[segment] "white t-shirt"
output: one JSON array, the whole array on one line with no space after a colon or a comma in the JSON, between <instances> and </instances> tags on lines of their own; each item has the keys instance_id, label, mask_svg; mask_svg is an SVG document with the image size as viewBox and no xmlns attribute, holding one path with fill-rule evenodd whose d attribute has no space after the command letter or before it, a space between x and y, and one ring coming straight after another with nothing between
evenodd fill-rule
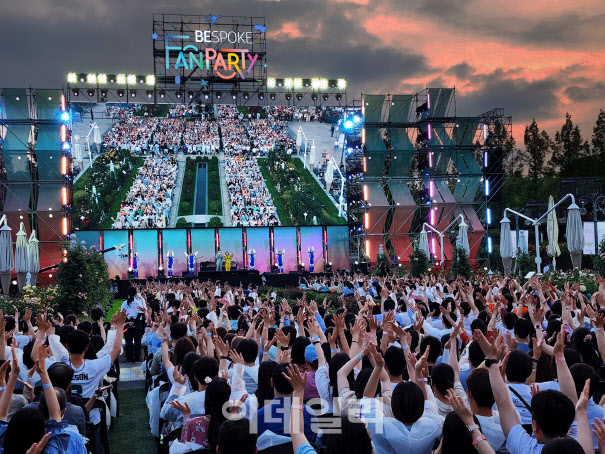
<instances>
[{"instance_id":1,"label":"white t-shirt","mask_svg":"<svg viewBox=\"0 0 605 454\"><path fill-rule=\"evenodd\" d=\"M511 454L541 454L544 445L537 442L537 441L534 437L529 435L521 425L515 425L509 432L506 442L506 446L510 453Z\"/></svg>"},{"instance_id":2,"label":"white t-shirt","mask_svg":"<svg viewBox=\"0 0 605 454\"><path fill-rule=\"evenodd\" d=\"M491 417L485 416L475 415L480 425L482 434L486 437L487 441L495 452L502 452L507 450L505 448L506 438L503 433L502 426L501 428L498 412L494 411Z\"/></svg>"},{"instance_id":3,"label":"white t-shirt","mask_svg":"<svg viewBox=\"0 0 605 454\"><path fill-rule=\"evenodd\" d=\"M110 370L112 364L111 355L106 355L99 359L93 360L84 360L83 365L78 368L74 367L70 360L68 364L74 371L74 375L72 381L72 393L85 399L91 398L95 392L106 373ZM100 414L98 409L93 409L90 413L90 419L92 423L96 425L100 422Z\"/></svg>"}]
</instances>

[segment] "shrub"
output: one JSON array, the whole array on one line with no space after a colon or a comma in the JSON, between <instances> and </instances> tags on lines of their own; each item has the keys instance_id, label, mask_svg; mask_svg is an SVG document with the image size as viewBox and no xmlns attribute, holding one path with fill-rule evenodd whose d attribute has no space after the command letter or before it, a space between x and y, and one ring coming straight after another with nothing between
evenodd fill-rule
<instances>
[{"instance_id":1,"label":"shrub","mask_svg":"<svg viewBox=\"0 0 605 454\"><path fill-rule=\"evenodd\" d=\"M188 215L192 214L192 207L190 203L188 202L181 202L180 206L179 207L179 213L183 213L183 215Z\"/></svg>"},{"instance_id":2,"label":"shrub","mask_svg":"<svg viewBox=\"0 0 605 454\"><path fill-rule=\"evenodd\" d=\"M409 271L412 276L418 278L425 274L429 266L429 260L427 256L423 251L419 249L415 249L411 255L409 255L410 261L410 267Z\"/></svg>"},{"instance_id":3,"label":"shrub","mask_svg":"<svg viewBox=\"0 0 605 454\"><path fill-rule=\"evenodd\" d=\"M190 225L186 220L185 218L181 217L179 218L178 218L176 223L175 228L186 228L190 227Z\"/></svg>"},{"instance_id":4,"label":"shrub","mask_svg":"<svg viewBox=\"0 0 605 454\"><path fill-rule=\"evenodd\" d=\"M208 223L208 227L223 227L223 223L221 219L217 216L213 216Z\"/></svg>"},{"instance_id":5,"label":"shrub","mask_svg":"<svg viewBox=\"0 0 605 454\"><path fill-rule=\"evenodd\" d=\"M209 202L209 214L215 214L219 213L221 209L221 203L215 200L211 200L213 201Z\"/></svg>"}]
</instances>

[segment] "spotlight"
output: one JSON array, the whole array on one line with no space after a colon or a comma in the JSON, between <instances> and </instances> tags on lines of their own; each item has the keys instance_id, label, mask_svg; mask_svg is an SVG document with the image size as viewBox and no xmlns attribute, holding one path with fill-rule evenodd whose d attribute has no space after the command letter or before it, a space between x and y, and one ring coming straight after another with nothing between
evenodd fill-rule
<instances>
[{"instance_id":1,"label":"spotlight","mask_svg":"<svg viewBox=\"0 0 605 454\"><path fill-rule=\"evenodd\" d=\"M319 98L318 97L317 93L313 93L311 96L312 100L315 101Z\"/></svg>"},{"instance_id":2,"label":"spotlight","mask_svg":"<svg viewBox=\"0 0 605 454\"><path fill-rule=\"evenodd\" d=\"M70 83L76 83L78 79L76 73L68 73L67 78L67 82Z\"/></svg>"},{"instance_id":3,"label":"spotlight","mask_svg":"<svg viewBox=\"0 0 605 454\"><path fill-rule=\"evenodd\" d=\"M276 98L276 94L275 93L271 93L270 95L270 99L273 100L277 99Z\"/></svg>"},{"instance_id":4,"label":"spotlight","mask_svg":"<svg viewBox=\"0 0 605 454\"><path fill-rule=\"evenodd\" d=\"M126 75L124 74L118 74L116 78L118 84L126 84Z\"/></svg>"},{"instance_id":5,"label":"spotlight","mask_svg":"<svg viewBox=\"0 0 605 454\"><path fill-rule=\"evenodd\" d=\"M346 84L346 79L338 79L337 84L338 89L344 90L346 88L347 82Z\"/></svg>"},{"instance_id":6,"label":"spotlight","mask_svg":"<svg viewBox=\"0 0 605 454\"><path fill-rule=\"evenodd\" d=\"M136 85L137 81L137 79L136 75L127 75L126 78L127 84L130 85Z\"/></svg>"},{"instance_id":7,"label":"spotlight","mask_svg":"<svg viewBox=\"0 0 605 454\"><path fill-rule=\"evenodd\" d=\"M344 121L344 125L343 123L345 129L352 129L354 125L354 122L350 119L348 119Z\"/></svg>"},{"instance_id":8,"label":"spotlight","mask_svg":"<svg viewBox=\"0 0 605 454\"><path fill-rule=\"evenodd\" d=\"M209 95L210 94L206 93L204 95L204 100L209 100Z\"/></svg>"},{"instance_id":9,"label":"spotlight","mask_svg":"<svg viewBox=\"0 0 605 454\"><path fill-rule=\"evenodd\" d=\"M160 91L160 98L164 99L166 95L165 91L161 90L163 91Z\"/></svg>"},{"instance_id":10,"label":"spotlight","mask_svg":"<svg viewBox=\"0 0 605 454\"><path fill-rule=\"evenodd\" d=\"M153 96L153 92L154 94L153 90L147 90L146 92L147 98L151 99Z\"/></svg>"},{"instance_id":11,"label":"spotlight","mask_svg":"<svg viewBox=\"0 0 605 454\"><path fill-rule=\"evenodd\" d=\"M108 79L108 76L105 74L100 74L97 76L97 80L99 84L106 84Z\"/></svg>"},{"instance_id":12,"label":"spotlight","mask_svg":"<svg viewBox=\"0 0 605 454\"><path fill-rule=\"evenodd\" d=\"M116 75L109 74L107 77L108 77L109 84L110 83L116 83Z\"/></svg>"},{"instance_id":13,"label":"spotlight","mask_svg":"<svg viewBox=\"0 0 605 454\"><path fill-rule=\"evenodd\" d=\"M147 76L146 77L146 84L149 85L155 85L155 76L153 75L149 75Z\"/></svg>"},{"instance_id":14,"label":"spotlight","mask_svg":"<svg viewBox=\"0 0 605 454\"><path fill-rule=\"evenodd\" d=\"M217 99L221 99L222 97L222 92L218 91L217 93L216 91L216 95Z\"/></svg>"},{"instance_id":15,"label":"spotlight","mask_svg":"<svg viewBox=\"0 0 605 454\"><path fill-rule=\"evenodd\" d=\"M61 116L61 120L66 122L70 120L70 116L68 112L62 112Z\"/></svg>"},{"instance_id":16,"label":"spotlight","mask_svg":"<svg viewBox=\"0 0 605 454\"><path fill-rule=\"evenodd\" d=\"M130 92L130 96L133 98L135 98L137 95L137 91L135 90L131 90Z\"/></svg>"},{"instance_id":17,"label":"spotlight","mask_svg":"<svg viewBox=\"0 0 605 454\"><path fill-rule=\"evenodd\" d=\"M80 92L81 91L77 88L74 88L72 91L73 96L77 97L78 95L79 97Z\"/></svg>"},{"instance_id":18,"label":"spotlight","mask_svg":"<svg viewBox=\"0 0 605 454\"><path fill-rule=\"evenodd\" d=\"M95 93L95 90L93 89L88 89L87 92L88 97L93 97Z\"/></svg>"},{"instance_id":19,"label":"spotlight","mask_svg":"<svg viewBox=\"0 0 605 454\"><path fill-rule=\"evenodd\" d=\"M175 94L176 98L180 99L182 97L182 93L179 91L178 90Z\"/></svg>"},{"instance_id":20,"label":"spotlight","mask_svg":"<svg viewBox=\"0 0 605 454\"><path fill-rule=\"evenodd\" d=\"M85 82L87 77L86 74L85 74L82 73L78 75L78 80L82 83L84 83Z\"/></svg>"},{"instance_id":21,"label":"spotlight","mask_svg":"<svg viewBox=\"0 0 605 454\"><path fill-rule=\"evenodd\" d=\"M117 94L119 98L124 97L125 93L126 92L122 89L118 89L120 90L117 90Z\"/></svg>"},{"instance_id":22,"label":"spotlight","mask_svg":"<svg viewBox=\"0 0 605 454\"><path fill-rule=\"evenodd\" d=\"M357 122L357 124L361 122L361 117L358 115L354 115L353 119L356 124Z\"/></svg>"},{"instance_id":23,"label":"spotlight","mask_svg":"<svg viewBox=\"0 0 605 454\"><path fill-rule=\"evenodd\" d=\"M328 94L324 94L323 93L322 98L324 102L329 100L329 96Z\"/></svg>"},{"instance_id":24,"label":"spotlight","mask_svg":"<svg viewBox=\"0 0 605 454\"><path fill-rule=\"evenodd\" d=\"M71 147L71 144L68 142L64 142L62 146L62 149L65 151L69 151Z\"/></svg>"},{"instance_id":25,"label":"spotlight","mask_svg":"<svg viewBox=\"0 0 605 454\"><path fill-rule=\"evenodd\" d=\"M260 92L259 91L258 96L259 100L264 100L264 93Z\"/></svg>"},{"instance_id":26,"label":"spotlight","mask_svg":"<svg viewBox=\"0 0 605 454\"><path fill-rule=\"evenodd\" d=\"M416 108L416 113L417 115L421 115L429 110L426 102Z\"/></svg>"},{"instance_id":27,"label":"spotlight","mask_svg":"<svg viewBox=\"0 0 605 454\"><path fill-rule=\"evenodd\" d=\"M107 97L107 91L106 89L102 89L100 92L101 97L103 98Z\"/></svg>"},{"instance_id":28,"label":"spotlight","mask_svg":"<svg viewBox=\"0 0 605 454\"><path fill-rule=\"evenodd\" d=\"M303 99L304 95L302 93L298 93L297 95L296 93L296 97L298 101L301 101Z\"/></svg>"},{"instance_id":29,"label":"spotlight","mask_svg":"<svg viewBox=\"0 0 605 454\"><path fill-rule=\"evenodd\" d=\"M146 83L145 82L145 78L146 77L138 75L140 76L137 76L138 82L140 84Z\"/></svg>"},{"instance_id":30,"label":"spotlight","mask_svg":"<svg viewBox=\"0 0 605 454\"><path fill-rule=\"evenodd\" d=\"M193 99L195 95L196 94L192 91L189 91L188 93L188 97L189 99Z\"/></svg>"},{"instance_id":31,"label":"spotlight","mask_svg":"<svg viewBox=\"0 0 605 454\"><path fill-rule=\"evenodd\" d=\"M285 99L289 101L292 97L292 94L290 93L286 93L285 95Z\"/></svg>"},{"instance_id":32,"label":"spotlight","mask_svg":"<svg viewBox=\"0 0 605 454\"><path fill-rule=\"evenodd\" d=\"M293 82L293 85L295 89L299 89L302 88L303 82L303 80L299 78L295 78Z\"/></svg>"},{"instance_id":33,"label":"spotlight","mask_svg":"<svg viewBox=\"0 0 605 454\"><path fill-rule=\"evenodd\" d=\"M276 79L272 78L268 78L270 79L267 79L267 87L270 88L275 88L276 84Z\"/></svg>"},{"instance_id":34,"label":"spotlight","mask_svg":"<svg viewBox=\"0 0 605 454\"><path fill-rule=\"evenodd\" d=\"M335 99L340 102L342 99L342 95L339 93L335 95Z\"/></svg>"},{"instance_id":35,"label":"spotlight","mask_svg":"<svg viewBox=\"0 0 605 454\"><path fill-rule=\"evenodd\" d=\"M246 100L250 99L249 98L249 94L248 92L244 92L243 94L243 98Z\"/></svg>"},{"instance_id":36,"label":"spotlight","mask_svg":"<svg viewBox=\"0 0 605 454\"><path fill-rule=\"evenodd\" d=\"M232 99L235 100L237 99L237 91L232 91L231 94Z\"/></svg>"},{"instance_id":37,"label":"spotlight","mask_svg":"<svg viewBox=\"0 0 605 454\"><path fill-rule=\"evenodd\" d=\"M88 74L87 77L87 83L90 84L96 84L97 82L97 78L96 74Z\"/></svg>"}]
</instances>

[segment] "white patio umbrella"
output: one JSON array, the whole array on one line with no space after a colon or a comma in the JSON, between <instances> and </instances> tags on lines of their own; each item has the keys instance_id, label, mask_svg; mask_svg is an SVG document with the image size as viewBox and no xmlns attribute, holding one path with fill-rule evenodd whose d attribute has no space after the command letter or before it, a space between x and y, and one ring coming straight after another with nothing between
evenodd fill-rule
<instances>
[{"instance_id":1,"label":"white patio umbrella","mask_svg":"<svg viewBox=\"0 0 605 454\"><path fill-rule=\"evenodd\" d=\"M568 208L568 212L566 232L568 248L572 259L573 267L581 270L581 265L582 253L584 245L584 238L583 229L579 207L573 202Z\"/></svg>"},{"instance_id":2,"label":"white patio umbrella","mask_svg":"<svg viewBox=\"0 0 605 454\"><path fill-rule=\"evenodd\" d=\"M431 255L429 246L428 237L426 230L425 231L424 227L420 234L419 238L418 245L419 250L423 251L430 260Z\"/></svg>"},{"instance_id":3,"label":"white patio umbrella","mask_svg":"<svg viewBox=\"0 0 605 454\"><path fill-rule=\"evenodd\" d=\"M553 258L553 270L556 269L556 257L560 256L561 252L558 243L558 236L559 234L558 223L555 210L553 210L548 213L547 220L547 231L548 241L547 254ZM554 205L554 199L552 195L549 198L548 210L550 210Z\"/></svg>"},{"instance_id":4,"label":"white patio umbrella","mask_svg":"<svg viewBox=\"0 0 605 454\"><path fill-rule=\"evenodd\" d=\"M334 176L333 162L331 158L330 157L327 164L327 168L325 176L326 186L326 190L330 191L329 190L332 184Z\"/></svg>"},{"instance_id":5,"label":"white patio umbrella","mask_svg":"<svg viewBox=\"0 0 605 454\"><path fill-rule=\"evenodd\" d=\"M510 221L506 216L501 220L500 247L500 253L502 258L504 269L504 275L511 275L512 263L512 259L514 251L511 234L510 225Z\"/></svg>"},{"instance_id":6,"label":"white patio umbrella","mask_svg":"<svg viewBox=\"0 0 605 454\"><path fill-rule=\"evenodd\" d=\"M12 247L11 229L7 224L7 219L5 214L0 219L0 225L3 225L0 229L0 278L3 294L8 296L11 275L14 265L14 259Z\"/></svg>"},{"instance_id":7,"label":"white patio umbrella","mask_svg":"<svg viewBox=\"0 0 605 454\"><path fill-rule=\"evenodd\" d=\"M97 151L100 152L100 145L102 141L100 132L99 128L97 124L95 124L93 130L93 140L97 147Z\"/></svg>"},{"instance_id":8,"label":"white patio umbrella","mask_svg":"<svg viewBox=\"0 0 605 454\"><path fill-rule=\"evenodd\" d=\"M33 230L28 241L27 248L27 264L28 270L30 274L30 286L37 286L37 281L38 273L40 268L39 253L39 242L35 235L35 230Z\"/></svg>"},{"instance_id":9,"label":"white patio umbrella","mask_svg":"<svg viewBox=\"0 0 605 454\"><path fill-rule=\"evenodd\" d=\"M302 144L303 140L303 132L302 127L299 127L298 132L297 130L296 144L297 150L299 150Z\"/></svg>"},{"instance_id":10,"label":"white patio umbrella","mask_svg":"<svg viewBox=\"0 0 605 454\"><path fill-rule=\"evenodd\" d=\"M316 158L316 149L315 145L312 145L310 148L309 159L309 166L312 170L314 166Z\"/></svg>"},{"instance_id":11,"label":"white patio umbrella","mask_svg":"<svg viewBox=\"0 0 605 454\"><path fill-rule=\"evenodd\" d=\"M528 246L528 239L524 232L520 232L519 237L519 243L517 247L523 254L527 254L529 253Z\"/></svg>"},{"instance_id":12,"label":"white patio umbrella","mask_svg":"<svg viewBox=\"0 0 605 454\"><path fill-rule=\"evenodd\" d=\"M16 235L15 262L15 270L17 274L17 280L20 293L25 285L28 270L27 263L27 244L25 227L23 221L20 224L20 229Z\"/></svg>"},{"instance_id":13,"label":"white patio umbrella","mask_svg":"<svg viewBox=\"0 0 605 454\"><path fill-rule=\"evenodd\" d=\"M83 159L81 147L79 140L80 139L79 135L74 135L73 156L74 160L78 162L82 162Z\"/></svg>"},{"instance_id":14,"label":"white patio umbrella","mask_svg":"<svg viewBox=\"0 0 605 454\"><path fill-rule=\"evenodd\" d=\"M467 231L468 231L468 225L463 221L458 225L459 229L457 243L457 247L465 250L468 257L470 253L470 248Z\"/></svg>"}]
</instances>

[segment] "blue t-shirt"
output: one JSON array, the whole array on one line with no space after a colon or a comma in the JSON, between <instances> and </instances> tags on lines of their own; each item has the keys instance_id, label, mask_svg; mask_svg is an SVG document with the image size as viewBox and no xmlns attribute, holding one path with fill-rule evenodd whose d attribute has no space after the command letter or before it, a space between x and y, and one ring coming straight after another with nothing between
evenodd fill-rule
<instances>
[{"instance_id":1,"label":"blue t-shirt","mask_svg":"<svg viewBox=\"0 0 605 454\"><path fill-rule=\"evenodd\" d=\"M268 430L278 435L286 436L290 436L289 432L291 408L291 397L276 397L267 405L258 410L257 415L257 422L258 436ZM309 442L315 442L316 434L313 430L313 426L317 426L317 419L311 409L305 405L303 410L304 426L304 432L306 437Z\"/></svg>"}]
</instances>

